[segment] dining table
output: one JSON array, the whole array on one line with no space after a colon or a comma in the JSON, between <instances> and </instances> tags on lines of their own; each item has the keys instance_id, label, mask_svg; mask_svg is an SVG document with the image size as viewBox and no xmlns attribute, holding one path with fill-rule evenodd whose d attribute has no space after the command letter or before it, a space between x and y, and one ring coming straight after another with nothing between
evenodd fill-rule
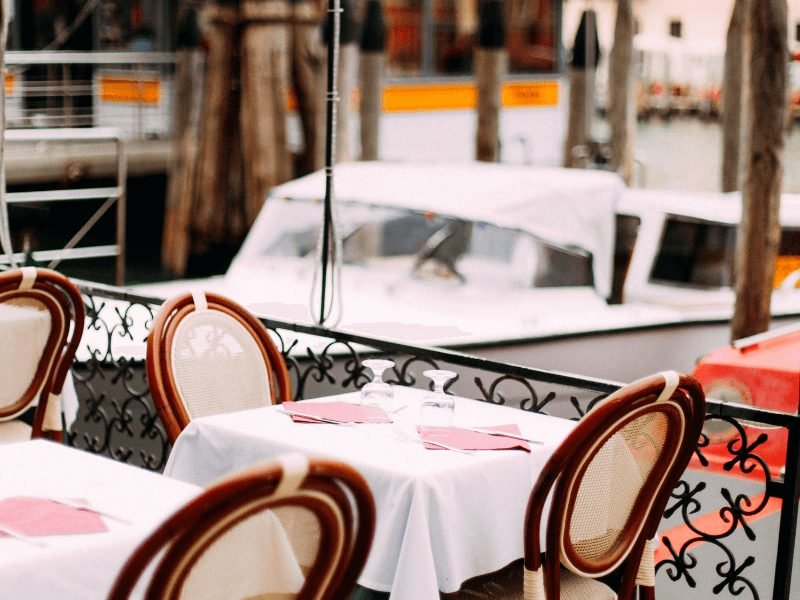
<instances>
[{"instance_id":1,"label":"dining table","mask_svg":"<svg viewBox=\"0 0 800 600\"><path fill-rule=\"evenodd\" d=\"M0 596L4 598L51 598L83 600L105 598L128 556L165 518L203 490L198 486L50 441L36 440L0 446L0 582Z\"/></svg>"},{"instance_id":2,"label":"dining table","mask_svg":"<svg viewBox=\"0 0 800 600\"><path fill-rule=\"evenodd\" d=\"M394 406L387 413L391 422L351 424L296 421L283 411L302 412L308 401L304 401L193 419L175 441L164 474L193 484L206 485L234 471L290 451L346 462L360 472L367 482L376 503L376 525L372 548L358 583L368 589L389 593L390 600L416 600L440 597L439 593L455 592L471 577L497 572L523 556L523 528L529 494L546 461L574 427L574 421L456 396L453 426L486 428L514 424L522 436L535 440L527 444L530 451L521 448L464 453L422 444L418 435L421 403L427 391L394 385ZM315 403L323 402L359 404L358 392L313 399Z\"/></svg>"}]
</instances>

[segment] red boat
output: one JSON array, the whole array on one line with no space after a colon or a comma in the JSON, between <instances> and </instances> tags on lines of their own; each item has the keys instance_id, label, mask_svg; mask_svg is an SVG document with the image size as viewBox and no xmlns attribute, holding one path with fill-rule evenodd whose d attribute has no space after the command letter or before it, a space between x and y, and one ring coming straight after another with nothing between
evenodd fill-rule
<instances>
[{"instance_id":1,"label":"red boat","mask_svg":"<svg viewBox=\"0 0 800 600\"><path fill-rule=\"evenodd\" d=\"M793 325L735 341L730 345L716 349L698 361L693 374L701 383L708 398L785 412L796 413L800 407L800 325ZM752 452L765 460L773 476L779 476L785 460L787 432L784 428L770 428L743 423L748 446L752 446L762 434L767 434L767 439L758 445ZM710 419L705 430L709 437L709 445L703 452L714 467L722 468L741 447L740 437L735 427L728 422Z\"/></svg>"}]
</instances>

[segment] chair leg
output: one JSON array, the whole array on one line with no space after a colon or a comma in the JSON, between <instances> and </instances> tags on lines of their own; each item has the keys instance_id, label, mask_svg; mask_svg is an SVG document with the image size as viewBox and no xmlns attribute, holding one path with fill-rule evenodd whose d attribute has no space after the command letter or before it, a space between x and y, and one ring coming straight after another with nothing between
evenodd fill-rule
<instances>
[{"instance_id":1,"label":"chair leg","mask_svg":"<svg viewBox=\"0 0 800 600\"><path fill-rule=\"evenodd\" d=\"M653 586L639 586L639 600L655 600L655 590Z\"/></svg>"}]
</instances>

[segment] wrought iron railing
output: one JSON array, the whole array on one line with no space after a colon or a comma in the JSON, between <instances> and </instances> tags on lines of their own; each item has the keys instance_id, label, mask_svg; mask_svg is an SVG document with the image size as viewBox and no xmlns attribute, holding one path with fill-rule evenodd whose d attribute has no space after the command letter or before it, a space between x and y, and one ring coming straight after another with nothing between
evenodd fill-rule
<instances>
[{"instance_id":1,"label":"wrought iron railing","mask_svg":"<svg viewBox=\"0 0 800 600\"><path fill-rule=\"evenodd\" d=\"M800 488L798 465L800 449L800 416L708 400L707 429L699 441L695 456L665 512L657 561L659 597L789 599ZM358 389L370 380L361 357L377 354L390 357L396 362L389 380L398 385L423 386L422 370L432 367L451 368L460 374L449 389L460 396L578 420L599 400L620 387L617 383L492 361L443 349L421 347L314 326L265 319L288 364L297 400ZM143 343L161 300L95 284L80 284L87 308L87 327L73 373L80 403L77 418L67 432L67 444L157 471L163 468L169 452L168 440L150 399L142 358L131 358L125 347Z\"/></svg>"}]
</instances>

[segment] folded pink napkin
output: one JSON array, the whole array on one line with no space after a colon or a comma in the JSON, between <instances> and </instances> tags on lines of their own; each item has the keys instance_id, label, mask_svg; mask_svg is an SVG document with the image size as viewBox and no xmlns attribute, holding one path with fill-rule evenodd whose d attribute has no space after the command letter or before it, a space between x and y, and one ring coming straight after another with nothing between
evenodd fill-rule
<instances>
[{"instance_id":1,"label":"folded pink napkin","mask_svg":"<svg viewBox=\"0 0 800 600\"><path fill-rule=\"evenodd\" d=\"M437 442L463 450L499 450L518 449L531 452L530 445L526 441L453 427L427 427L419 426L418 430L423 441L429 440ZM519 434L521 433L519 427L515 424L480 427L482 429ZM445 448L426 443L425 447L432 450L441 450Z\"/></svg>"},{"instance_id":2,"label":"folded pink napkin","mask_svg":"<svg viewBox=\"0 0 800 600\"><path fill-rule=\"evenodd\" d=\"M38 497L16 496L0 500L0 529L5 525L17 532L29 536L38 536L95 533L108 531L107 526L99 515L88 510L81 510L44 498ZM0 536L7 535L0 531Z\"/></svg>"},{"instance_id":3,"label":"folded pink napkin","mask_svg":"<svg viewBox=\"0 0 800 600\"><path fill-rule=\"evenodd\" d=\"M338 401L325 402L300 401L302 402L286 402L281 405L284 411L291 413L298 413L292 415L293 421L300 422L315 423L314 417L348 423L390 423L391 420L388 415L382 408L371 406L365 406ZM302 416L306 415L311 418Z\"/></svg>"}]
</instances>

